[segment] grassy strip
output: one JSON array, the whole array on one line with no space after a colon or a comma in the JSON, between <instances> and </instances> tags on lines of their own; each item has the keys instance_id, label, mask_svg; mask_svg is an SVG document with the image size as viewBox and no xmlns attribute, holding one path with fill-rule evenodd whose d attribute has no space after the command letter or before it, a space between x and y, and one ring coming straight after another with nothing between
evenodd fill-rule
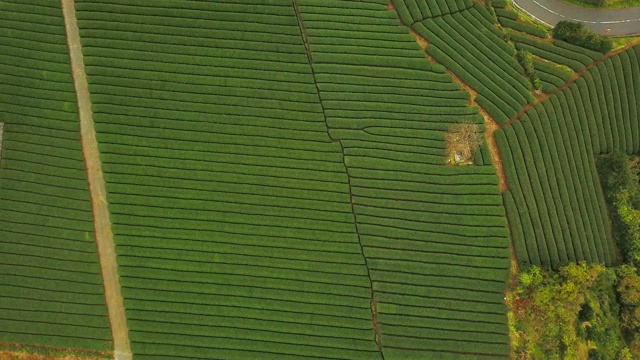
<instances>
[{"instance_id":1,"label":"grassy strip","mask_svg":"<svg viewBox=\"0 0 640 360\"><path fill-rule=\"evenodd\" d=\"M100 360L113 358L113 353L109 351L102 352L92 351L87 351L75 349L55 348L20 344L6 343L0 343L0 359L7 360Z\"/></svg>"}]
</instances>

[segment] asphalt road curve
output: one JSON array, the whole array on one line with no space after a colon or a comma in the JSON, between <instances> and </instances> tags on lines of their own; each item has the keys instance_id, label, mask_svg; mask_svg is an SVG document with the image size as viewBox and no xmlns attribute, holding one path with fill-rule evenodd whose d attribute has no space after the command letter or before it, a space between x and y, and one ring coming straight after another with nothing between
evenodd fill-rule
<instances>
[{"instance_id":1,"label":"asphalt road curve","mask_svg":"<svg viewBox=\"0 0 640 360\"><path fill-rule=\"evenodd\" d=\"M550 26L555 26L559 21L566 20L582 22L594 31L598 33L617 36L640 35L640 7L636 7L623 9L612 9L608 10L604 9L586 8L579 7L565 2L561 0L512 0L513 5L538 20Z\"/></svg>"}]
</instances>

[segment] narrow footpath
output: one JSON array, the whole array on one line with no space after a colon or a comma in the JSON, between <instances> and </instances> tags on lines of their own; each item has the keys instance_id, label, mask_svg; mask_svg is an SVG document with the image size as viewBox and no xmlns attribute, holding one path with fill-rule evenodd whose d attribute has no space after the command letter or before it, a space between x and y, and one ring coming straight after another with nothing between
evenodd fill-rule
<instances>
[{"instance_id":1,"label":"narrow footpath","mask_svg":"<svg viewBox=\"0 0 640 360\"><path fill-rule=\"evenodd\" d=\"M132 356L118 274L115 250L111 228L110 216L107 204L105 186L94 125L88 88L74 4L74 0L61 0L64 20L71 63L71 69L75 87L78 106L82 147L85 161L94 218L95 238L97 246L105 293L106 303L113 337L114 349L114 359L119 360L131 360Z\"/></svg>"}]
</instances>

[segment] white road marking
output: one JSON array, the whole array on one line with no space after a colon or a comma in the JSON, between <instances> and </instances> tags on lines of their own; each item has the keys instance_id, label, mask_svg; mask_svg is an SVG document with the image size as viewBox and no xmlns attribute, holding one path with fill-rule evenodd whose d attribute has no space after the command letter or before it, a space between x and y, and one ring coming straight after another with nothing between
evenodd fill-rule
<instances>
[{"instance_id":1,"label":"white road marking","mask_svg":"<svg viewBox=\"0 0 640 360\"><path fill-rule=\"evenodd\" d=\"M537 0L531 0L540 7L551 13L564 18L574 21L586 23L597 24L608 24L625 23L637 21L640 21L640 19L630 19L609 21L605 21L599 22L573 18L566 16L546 7L538 2ZM516 7L535 19L549 26L554 26L538 18L522 7L522 5L518 4L516 0L511 1Z\"/></svg>"}]
</instances>

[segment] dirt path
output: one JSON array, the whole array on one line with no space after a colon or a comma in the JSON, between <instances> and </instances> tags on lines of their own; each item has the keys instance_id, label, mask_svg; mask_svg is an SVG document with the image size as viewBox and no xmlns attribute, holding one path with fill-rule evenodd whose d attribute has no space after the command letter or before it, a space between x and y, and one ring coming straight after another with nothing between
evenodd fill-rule
<instances>
[{"instance_id":1,"label":"dirt path","mask_svg":"<svg viewBox=\"0 0 640 360\"><path fill-rule=\"evenodd\" d=\"M108 312L114 343L114 359L119 360L128 360L132 358L124 308L119 281L114 243L106 197L105 183L103 176L92 115L91 106L78 28L73 0L61 0L68 45L71 61L71 69L75 85L79 114L82 147L85 161L94 218L95 237L98 250Z\"/></svg>"},{"instance_id":2,"label":"dirt path","mask_svg":"<svg viewBox=\"0 0 640 360\"><path fill-rule=\"evenodd\" d=\"M521 117L526 111L552 96L561 92L572 85L575 81L583 76L587 72L594 67L612 57L640 43L636 42L633 42L619 49L617 49L606 54L601 58L585 66L581 71L574 73L571 80L557 88L550 94L543 93L536 98L534 102L527 104L521 109L513 117L503 124L500 128L504 128L510 125Z\"/></svg>"},{"instance_id":3,"label":"dirt path","mask_svg":"<svg viewBox=\"0 0 640 360\"><path fill-rule=\"evenodd\" d=\"M454 73L450 70L446 69L447 74L451 76L455 82L460 83L462 88L470 93L471 95L469 103L470 106L477 106L481 115L483 116L486 130L485 133L486 140L491 154L493 163L496 169L499 180L499 186L502 192L508 190L508 188L499 150L494 135L495 131L499 129L500 127L494 119L489 115L485 109L478 105L475 99L479 94ZM414 29L409 28L410 33L415 36L418 44L419 44L424 52L429 44L427 40L419 34ZM426 57L433 63L438 64L437 60L425 52Z\"/></svg>"}]
</instances>

